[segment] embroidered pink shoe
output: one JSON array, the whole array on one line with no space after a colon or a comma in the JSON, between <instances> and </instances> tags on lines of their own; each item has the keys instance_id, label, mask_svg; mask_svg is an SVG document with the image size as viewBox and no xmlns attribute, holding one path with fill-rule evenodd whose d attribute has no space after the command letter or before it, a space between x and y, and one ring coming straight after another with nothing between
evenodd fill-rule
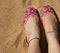
<instances>
[{"instance_id":1,"label":"embroidered pink shoe","mask_svg":"<svg viewBox=\"0 0 60 53\"><path fill-rule=\"evenodd\" d=\"M41 12L42 16L46 13L50 12L53 13L54 13L52 9L49 5L44 5L46 6L42 6L42 8Z\"/></svg>"},{"instance_id":2,"label":"embroidered pink shoe","mask_svg":"<svg viewBox=\"0 0 60 53\"><path fill-rule=\"evenodd\" d=\"M23 27L25 25L29 17L28 16L33 14L34 15L38 16L35 8L31 7L29 7L26 11L25 16L23 20Z\"/></svg>"},{"instance_id":3,"label":"embroidered pink shoe","mask_svg":"<svg viewBox=\"0 0 60 53\"><path fill-rule=\"evenodd\" d=\"M45 15L44 14L49 12L54 14L53 10L52 9L49 5L46 5L41 7L42 8L41 13L41 17ZM40 21L43 26L43 20Z\"/></svg>"}]
</instances>

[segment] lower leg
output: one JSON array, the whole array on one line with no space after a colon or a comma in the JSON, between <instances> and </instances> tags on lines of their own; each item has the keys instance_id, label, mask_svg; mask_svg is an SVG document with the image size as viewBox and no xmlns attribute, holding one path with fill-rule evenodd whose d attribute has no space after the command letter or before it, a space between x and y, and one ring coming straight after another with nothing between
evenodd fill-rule
<instances>
[{"instance_id":1,"label":"lower leg","mask_svg":"<svg viewBox=\"0 0 60 53\"><path fill-rule=\"evenodd\" d=\"M59 45L57 37L58 36L57 25L55 17L56 18L52 13L46 13L42 18L44 26L45 32L46 32L46 36L48 44L48 53L60 53L59 49ZM54 31L55 28L56 30L56 32L50 32L49 34L49 31Z\"/></svg>"},{"instance_id":2,"label":"lower leg","mask_svg":"<svg viewBox=\"0 0 60 53\"><path fill-rule=\"evenodd\" d=\"M37 16L31 15L29 16L29 18L26 24L25 24L25 31L26 31L26 35L27 35L27 40L29 42L29 46L28 46L28 53L41 53L39 43L40 42L38 39L33 39L32 41L31 39L36 37L40 38L39 21ZM30 40L31 40L31 41ZM30 41L30 42L29 41Z\"/></svg>"}]
</instances>

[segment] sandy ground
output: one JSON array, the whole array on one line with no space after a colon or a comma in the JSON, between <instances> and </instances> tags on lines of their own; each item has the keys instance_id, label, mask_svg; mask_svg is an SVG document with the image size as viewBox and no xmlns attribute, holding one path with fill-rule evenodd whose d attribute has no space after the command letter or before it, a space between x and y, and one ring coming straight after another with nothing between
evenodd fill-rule
<instances>
[{"instance_id":1,"label":"sandy ground","mask_svg":"<svg viewBox=\"0 0 60 53\"><path fill-rule=\"evenodd\" d=\"M24 35L25 37L23 29L22 22L24 15L26 9L30 6L32 6L36 8L39 12L40 14L40 7L46 4L48 4L52 7L54 8L55 12L56 12L59 19L60 21L60 0L30 0L32 1L30 4L29 0L27 0L25 4L23 4L23 0L0 0L0 53L21 53L22 48L22 44L23 40L21 39L24 39Z\"/></svg>"}]
</instances>

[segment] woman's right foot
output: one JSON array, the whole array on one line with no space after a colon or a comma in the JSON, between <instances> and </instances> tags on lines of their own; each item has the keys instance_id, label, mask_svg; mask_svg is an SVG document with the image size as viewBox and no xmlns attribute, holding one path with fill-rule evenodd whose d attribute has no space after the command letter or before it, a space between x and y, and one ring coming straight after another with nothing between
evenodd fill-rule
<instances>
[{"instance_id":1,"label":"woman's right foot","mask_svg":"<svg viewBox=\"0 0 60 53\"><path fill-rule=\"evenodd\" d=\"M43 6L42 9L42 17L41 17L45 31L48 44L48 49L49 51L47 52L52 53L59 53L59 45L57 37L58 35L58 30L56 18L50 6L46 5L48 6Z\"/></svg>"},{"instance_id":2,"label":"woman's right foot","mask_svg":"<svg viewBox=\"0 0 60 53\"><path fill-rule=\"evenodd\" d=\"M58 34L58 30L56 18L50 6L46 5L48 6L43 6L42 9L42 16L41 17L43 24L47 37L48 37L49 34L51 37L51 34L56 34L57 35Z\"/></svg>"}]
</instances>

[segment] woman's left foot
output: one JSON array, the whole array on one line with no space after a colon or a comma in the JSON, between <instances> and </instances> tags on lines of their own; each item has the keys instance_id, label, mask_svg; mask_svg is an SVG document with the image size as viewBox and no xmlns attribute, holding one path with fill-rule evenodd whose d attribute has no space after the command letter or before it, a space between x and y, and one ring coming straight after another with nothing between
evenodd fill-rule
<instances>
[{"instance_id":1,"label":"woman's left foot","mask_svg":"<svg viewBox=\"0 0 60 53\"><path fill-rule=\"evenodd\" d=\"M28 43L32 38L36 37L40 38L40 31L39 24L40 22L38 17L37 14L36 10L34 8L30 8L27 10L27 14L25 18L23 19L25 19L24 21L25 23L24 24L25 32L26 30L27 39Z\"/></svg>"}]
</instances>

